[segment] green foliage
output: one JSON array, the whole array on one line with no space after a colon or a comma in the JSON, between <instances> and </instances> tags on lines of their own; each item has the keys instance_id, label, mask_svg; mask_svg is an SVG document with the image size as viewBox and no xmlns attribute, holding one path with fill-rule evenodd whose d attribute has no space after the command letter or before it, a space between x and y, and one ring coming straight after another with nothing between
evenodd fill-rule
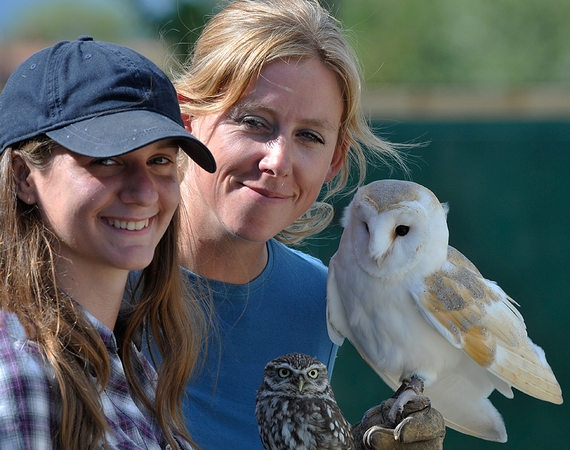
<instances>
[{"instance_id":1,"label":"green foliage","mask_svg":"<svg viewBox=\"0 0 570 450\"><path fill-rule=\"evenodd\" d=\"M411 83L507 83L560 82L570 80L570 28L567 20L570 15L570 3L556 0L455 0L345 0L340 6L336 15L350 31L354 45L362 60L366 81L370 83L400 82Z\"/></svg>"}]
</instances>

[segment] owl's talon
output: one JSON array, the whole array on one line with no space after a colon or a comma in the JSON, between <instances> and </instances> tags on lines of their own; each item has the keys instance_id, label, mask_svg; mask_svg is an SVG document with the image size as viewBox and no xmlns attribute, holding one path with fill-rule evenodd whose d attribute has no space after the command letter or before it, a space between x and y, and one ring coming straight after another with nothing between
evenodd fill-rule
<instances>
[{"instance_id":1,"label":"owl's talon","mask_svg":"<svg viewBox=\"0 0 570 450\"><path fill-rule=\"evenodd\" d=\"M404 428L408 423L412 421L412 417L406 417L394 428L387 428L377 425L371 426L364 434L362 439L365 446L365 448L375 448L373 441L374 437L372 436L376 433L381 433L385 435L389 435L393 436L394 441L401 441L401 434Z\"/></svg>"},{"instance_id":2,"label":"owl's talon","mask_svg":"<svg viewBox=\"0 0 570 450\"><path fill-rule=\"evenodd\" d=\"M393 432L395 441L399 441L400 439L401 433L405 425L411 421L413 417L407 417L401 421L396 427Z\"/></svg>"},{"instance_id":3,"label":"owl's talon","mask_svg":"<svg viewBox=\"0 0 570 450\"><path fill-rule=\"evenodd\" d=\"M401 422L405 405L409 403L418 403L423 405L423 409L431 407L431 403L428 397L423 394L424 384L422 379L416 376L413 376L409 379L405 379L400 387L396 392L393 397L395 400L388 413L388 418L391 422L395 426Z\"/></svg>"},{"instance_id":4,"label":"owl's talon","mask_svg":"<svg viewBox=\"0 0 570 450\"><path fill-rule=\"evenodd\" d=\"M362 439L365 446L365 448L374 448L373 442L372 441L372 437L374 433L379 433L377 432L386 433L392 433L395 431L394 430L376 425L375 425L366 430L365 432Z\"/></svg>"}]
</instances>

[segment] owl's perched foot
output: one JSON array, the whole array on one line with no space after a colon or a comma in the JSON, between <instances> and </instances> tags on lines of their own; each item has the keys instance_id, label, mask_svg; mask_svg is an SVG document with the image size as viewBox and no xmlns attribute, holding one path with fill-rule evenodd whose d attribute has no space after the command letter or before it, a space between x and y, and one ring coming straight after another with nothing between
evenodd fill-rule
<instances>
[{"instance_id":1,"label":"owl's perched foot","mask_svg":"<svg viewBox=\"0 0 570 450\"><path fill-rule=\"evenodd\" d=\"M416 375L412 375L409 379L404 379L400 387L392 397L395 400L388 413L389 420L395 425L401 422L405 405L412 403L418 404L416 408L415 404L413 409L418 411L432 406L429 398L423 395L424 387L424 383L422 379Z\"/></svg>"},{"instance_id":2,"label":"owl's perched foot","mask_svg":"<svg viewBox=\"0 0 570 450\"><path fill-rule=\"evenodd\" d=\"M421 388L417 394L413 387L409 387L410 383L417 388L416 381L407 380L394 396L384 401L379 405L368 410L360 421L352 428L356 450L443 450L443 442L445 435L445 422L442 415L435 408L427 407L423 400L428 400L425 397L418 402L413 399L414 394L421 397ZM412 391L412 401L404 404L402 412L398 416L398 421L396 425L388 416L392 407L403 391Z\"/></svg>"}]
</instances>

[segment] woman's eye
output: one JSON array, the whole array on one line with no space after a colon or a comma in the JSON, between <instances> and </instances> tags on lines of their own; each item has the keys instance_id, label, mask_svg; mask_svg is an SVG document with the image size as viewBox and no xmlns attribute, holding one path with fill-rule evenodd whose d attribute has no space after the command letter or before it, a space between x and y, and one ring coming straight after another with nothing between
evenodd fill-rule
<instances>
[{"instance_id":1,"label":"woman's eye","mask_svg":"<svg viewBox=\"0 0 570 450\"><path fill-rule=\"evenodd\" d=\"M109 166L117 164L117 163L114 159L110 158L100 158L93 161L95 162L93 163L105 166Z\"/></svg>"},{"instance_id":2,"label":"woman's eye","mask_svg":"<svg viewBox=\"0 0 570 450\"><path fill-rule=\"evenodd\" d=\"M300 137L305 140L312 143L324 144L325 142L324 140L318 133L310 131L303 131L299 133Z\"/></svg>"},{"instance_id":3,"label":"woman's eye","mask_svg":"<svg viewBox=\"0 0 570 450\"><path fill-rule=\"evenodd\" d=\"M238 120L240 124L245 126L250 129L257 130L266 127L266 122L263 120L259 118L252 116L246 116Z\"/></svg>"},{"instance_id":4,"label":"woman's eye","mask_svg":"<svg viewBox=\"0 0 570 450\"><path fill-rule=\"evenodd\" d=\"M172 162L171 159L165 156L160 156L158 157L152 158L150 161L151 164L164 165L169 163Z\"/></svg>"}]
</instances>

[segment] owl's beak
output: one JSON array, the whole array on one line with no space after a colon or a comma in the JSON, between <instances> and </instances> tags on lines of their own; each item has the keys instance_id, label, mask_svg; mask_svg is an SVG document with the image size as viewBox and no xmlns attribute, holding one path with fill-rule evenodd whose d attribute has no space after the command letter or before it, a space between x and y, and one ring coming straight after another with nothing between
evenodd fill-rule
<instances>
[{"instance_id":1,"label":"owl's beak","mask_svg":"<svg viewBox=\"0 0 570 450\"><path fill-rule=\"evenodd\" d=\"M302 392L303 387L305 383L305 382L302 377L301 379L300 377L299 382L299 391Z\"/></svg>"}]
</instances>

